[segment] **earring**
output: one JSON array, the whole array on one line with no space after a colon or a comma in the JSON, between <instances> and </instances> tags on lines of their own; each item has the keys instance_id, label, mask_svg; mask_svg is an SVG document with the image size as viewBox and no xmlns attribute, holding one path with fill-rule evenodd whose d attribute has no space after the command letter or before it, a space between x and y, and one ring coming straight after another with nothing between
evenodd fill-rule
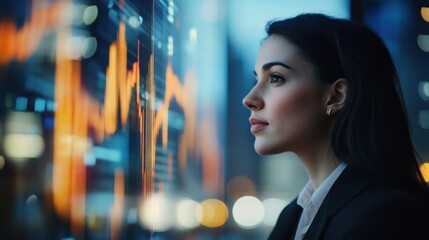
<instances>
[{"instance_id":1,"label":"earring","mask_svg":"<svg viewBox=\"0 0 429 240\"><path fill-rule=\"evenodd\" d=\"M333 109L332 108L328 108L326 112L326 116L330 117L328 116L330 116Z\"/></svg>"}]
</instances>

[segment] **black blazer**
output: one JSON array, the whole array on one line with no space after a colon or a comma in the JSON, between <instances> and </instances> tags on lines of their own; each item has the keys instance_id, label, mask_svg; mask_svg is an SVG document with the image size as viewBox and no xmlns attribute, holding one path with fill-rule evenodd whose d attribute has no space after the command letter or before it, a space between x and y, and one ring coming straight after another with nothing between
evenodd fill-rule
<instances>
[{"instance_id":1,"label":"black blazer","mask_svg":"<svg viewBox=\"0 0 429 240\"><path fill-rule=\"evenodd\" d=\"M428 208L429 202L425 202L421 199L410 193L399 190L376 186L369 183L365 178L354 173L346 167L328 193L317 213L304 238L305 240L325 239L329 240L350 239L362 240L381 239L429 239L429 212ZM276 225L270 235L268 240L285 240L294 239L296 229L302 210L296 199L284 209L280 215Z\"/></svg>"}]
</instances>

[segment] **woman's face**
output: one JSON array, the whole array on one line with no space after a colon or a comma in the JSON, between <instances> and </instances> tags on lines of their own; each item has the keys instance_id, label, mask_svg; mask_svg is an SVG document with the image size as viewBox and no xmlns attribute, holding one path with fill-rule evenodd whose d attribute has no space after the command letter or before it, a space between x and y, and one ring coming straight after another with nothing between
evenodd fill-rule
<instances>
[{"instance_id":1,"label":"woman's face","mask_svg":"<svg viewBox=\"0 0 429 240\"><path fill-rule=\"evenodd\" d=\"M243 100L243 104L251 111L250 121L251 125L251 131L255 137L254 147L259 154L274 154L286 151L299 151L312 148L327 136L326 108L324 104L324 87L316 78L314 66L303 58L296 47L283 37L276 35L270 35L261 46L255 65L256 84Z\"/></svg>"}]
</instances>

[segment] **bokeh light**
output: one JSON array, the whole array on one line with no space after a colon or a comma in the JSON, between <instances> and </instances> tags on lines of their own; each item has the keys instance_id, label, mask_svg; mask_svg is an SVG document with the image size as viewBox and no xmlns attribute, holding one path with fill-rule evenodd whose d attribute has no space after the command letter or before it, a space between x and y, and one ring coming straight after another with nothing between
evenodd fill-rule
<instances>
[{"instance_id":1,"label":"bokeh light","mask_svg":"<svg viewBox=\"0 0 429 240\"><path fill-rule=\"evenodd\" d=\"M420 49L425 52L429 52L429 35L421 34L419 34L417 38L417 42Z\"/></svg>"},{"instance_id":2,"label":"bokeh light","mask_svg":"<svg viewBox=\"0 0 429 240\"><path fill-rule=\"evenodd\" d=\"M255 197L251 196L245 196L240 198L234 203L232 213L233 213L233 217L237 224L242 227L248 229L254 228L260 224L264 217L265 211L264 206L260 200Z\"/></svg>"},{"instance_id":3,"label":"bokeh light","mask_svg":"<svg viewBox=\"0 0 429 240\"><path fill-rule=\"evenodd\" d=\"M135 16L131 16L128 20L128 24L133 28L135 28L139 27L140 23L137 17Z\"/></svg>"},{"instance_id":4,"label":"bokeh light","mask_svg":"<svg viewBox=\"0 0 429 240\"><path fill-rule=\"evenodd\" d=\"M424 162L426 163L421 164L420 169L421 172L425 181L429 183L429 164L428 162Z\"/></svg>"},{"instance_id":5,"label":"bokeh light","mask_svg":"<svg viewBox=\"0 0 429 240\"><path fill-rule=\"evenodd\" d=\"M189 199L182 199L177 202L176 210L178 225L181 228L190 229L195 228L199 225L199 221L197 215L197 211L199 204L199 203L193 200Z\"/></svg>"},{"instance_id":6,"label":"bokeh light","mask_svg":"<svg viewBox=\"0 0 429 240\"><path fill-rule=\"evenodd\" d=\"M219 227L225 224L229 214L228 209L224 202L221 201L217 199L207 199L200 203L200 204L197 209L197 215L198 219L201 224L202 225L210 228L214 228Z\"/></svg>"},{"instance_id":7,"label":"bokeh light","mask_svg":"<svg viewBox=\"0 0 429 240\"><path fill-rule=\"evenodd\" d=\"M83 22L87 25L89 25L93 23L96 19L98 15L98 10L97 6L93 5L85 8L83 16Z\"/></svg>"},{"instance_id":8,"label":"bokeh light","mask_svg":"<svg viewBox=\"0 0 429 240\"><path fill-rule=\"evenodd\" d=\"M88 37L83 40L82 45L81 54L83 58L89 58L93 56L97 48L97 42L96 38L92 37Z\"/></svg>"},{"instance_id":9,"label":"bokeh light","mask_svg":"<svg viewBox=\"0 0 429 240\"><path fill-rule=\"evenodd\" d=\"M246 195L255 195L256 193L255 186L253 182L247 177L243 176L236 176L230 180L227 185L226 192L227 190L227 195L229 199L234 200Z\"/></svg>"},{"instance_id":10,"label":"bokeh light","mask_svg":"<svg viewBox=\"0 0 429 240\"><path fill-rule=\"evenodd\" d=\"M158 232L164 232L168 230L172 227L174 218L172 216L173 210L173 206L169 198L163 194L159 193L154 193L142 201L139 214L139 219L141 224L147 229Z\"/></svg>"},{"instance_id":11,"label":"bokeh light","mask_svg":"<svg viewBox=\"0 0 429 240\"><path fill-rule=\"evenodd\" d=\"M27 112L10 112L7 116L5 126L5 135L3 141L3 148L6 155L11 158L17 161L19 160L38 157L43 153L45 145L42 135L42 128L40 116L38 114Z\"/></svg>"},{"instance_id":12,"label":"bokeh light","mask_svg":"<svg viewBox=\"0 0 429 240\"><path fill-rule=\"evenodd\" d=\"M196 28L191 28L189 31L189 37L190 41L194 43L195 42L197 41L198 33L198 32Z\"/></svg>"},{"instance_id":13,"label":"bokeh light","mask_svg":"<svg viewBox=\"0 0 429 240\"><path fill-rule=\"evenodd\" d=\"M5 159L3 155L0 155L0 170L2 170L4 168L5 164Z\"/></svg>"},{"instance_id":14,"label":"bokeh light","mask_svg":"<svg viewBox=\"0 0 429 240\"><path fill-rule=\"evenodd\" d=\"M418 117L419 123L421 128L424 129L429 129L429 110L420 110Z\"/></svg>"},{"instance_id":15,"label":"bokeh light","mask_svg":"<svg viewBox=\"0 0 429 240\"><path fill-rule=\"evenodd\" d=\"M422 100L427 101L429 100L429 82L424 81L420 81L418 86L418 90L419 94L422 99Z\"/></svg>"},{"instance_id":16,"label":"bokeh light","mask_svg":"<svg viewBox=\"0 0 429 240\"><path fill-rule=\"evenodd\" d=\"M269 198L267 199L266 199L262 202L265 208L265 214L263 220L264 223L270 226L274 226L280 214L283 209L288 203L288 202L281 199L275 198Z\"/></svg>"},{"instance_id":17,"label":"bokeh light","mask_svg":"<svg viewBox=\"0 0 429 240\"><path fill-rule=\"evenodd\" d=\"M28 206L32 206L37 205L39 200L37 196L33 194L29 196L26 201L26 205Z\"/></svg>"},{"instance_id":18,"label":"bokeh light","mask_svg":"<svg viewBox=\"0 0 429 240\"><path fill-rule=\"evenodd\" d=\"M7 155L12 158L20 159L33 158L39 157L42 153L44 149L44 142L43 138L39 135L31 134L11 133L4 136L4 150Z\"/></svg>"},{"instance_id":19,"label":"bokeh light","mask_svg":"<svg viewBox=\"0 0 429 240\"><path fill-rule=\"evenodd\" d=\"M423 177L423 178L425 181L425 182L429 183L429 163L427 162L426 162L421 165L420 166L420 172L422 173Z\"/></svg>"},{"instance_id":20,"label":"bokeh light","mask_svg":"<svg viewBox=\"0 0 429 240\"><path fill-rule=\"evenodd\" d=\"M421 7L421 15L424 20L424 21L429 22L429 8L427 7Z\"/></svg>"}]
</instances>

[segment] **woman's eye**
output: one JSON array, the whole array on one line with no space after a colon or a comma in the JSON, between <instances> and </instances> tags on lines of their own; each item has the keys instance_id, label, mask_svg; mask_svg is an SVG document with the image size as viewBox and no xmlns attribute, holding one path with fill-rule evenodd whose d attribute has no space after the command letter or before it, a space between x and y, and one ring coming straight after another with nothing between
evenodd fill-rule
<instances>
[{"instance_id":1,"label":"woman's eye","mask_svg":"<svg viewBox=\"0 0 429 240\"><path fill-rule=\"evenodd\" d=\"M281 83L285 82L285 78L284 78L281 76L277 74L272 74L270 78L270 83Z\"/></svg>"}]
</instances>

